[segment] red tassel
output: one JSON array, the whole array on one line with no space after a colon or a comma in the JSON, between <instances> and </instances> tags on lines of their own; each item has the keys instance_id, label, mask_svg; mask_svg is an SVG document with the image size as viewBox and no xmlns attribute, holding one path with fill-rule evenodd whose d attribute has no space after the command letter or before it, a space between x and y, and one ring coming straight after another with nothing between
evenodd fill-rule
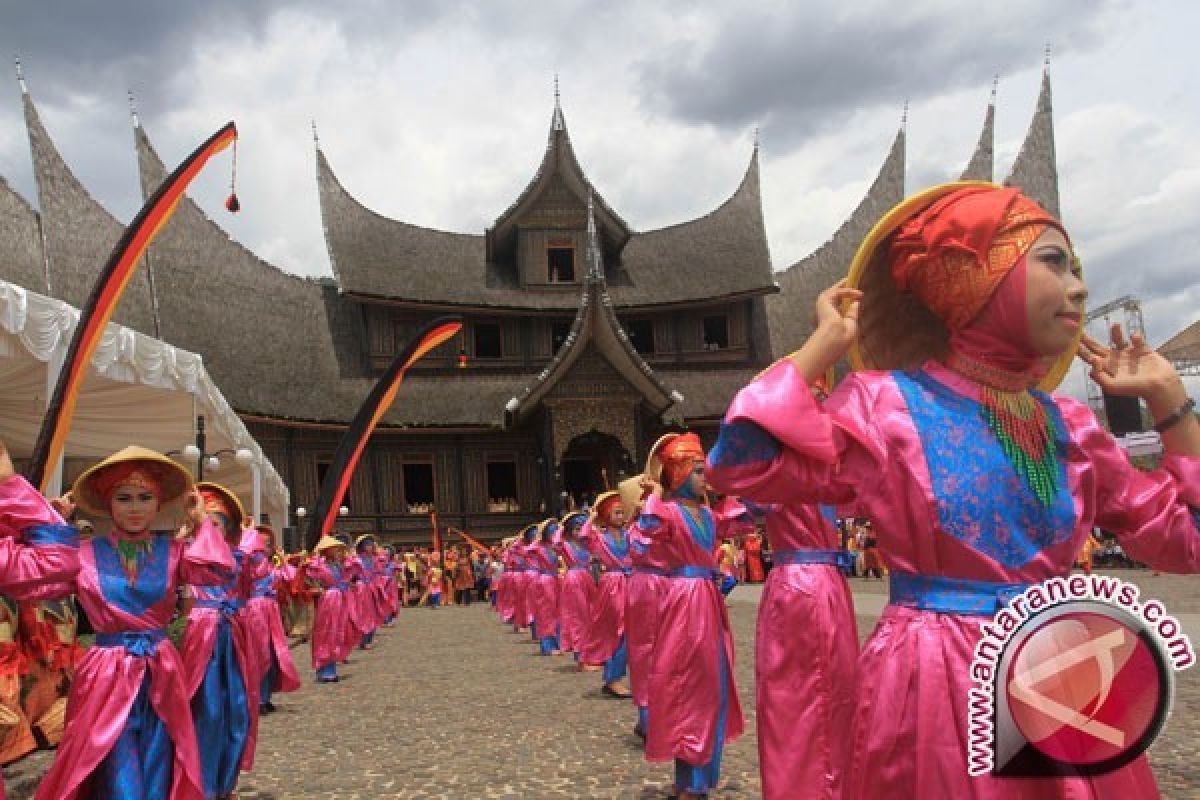
<instances>
[{"instance_id":1,"label":"red tassel","mask_svg":"<svg viewBox=\"0 0 1200 800\"><path fill-rule=\"evenodd\" d=\"M228 211L232 213L237 213L241 207L240 202L236 194L237 158L237 150L238 140L235 138L233 142L233 149L231 163L231 170L230 193L225 202L225 206Z\"/></svg>"}]
</instances>

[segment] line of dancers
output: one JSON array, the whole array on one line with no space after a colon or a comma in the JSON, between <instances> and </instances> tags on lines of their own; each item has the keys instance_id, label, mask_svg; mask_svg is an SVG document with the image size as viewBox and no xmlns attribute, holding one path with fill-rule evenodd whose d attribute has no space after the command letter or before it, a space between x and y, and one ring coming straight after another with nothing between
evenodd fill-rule
<instances>
[{"instance_id":1,"label":"line of dancers","mask_svg":"<svg viewBox=\"0 0 1200 800\"><path fill-rule=\"evenodd\" d=\"M985 621L1032 584L1067 574L1094 526L1113 532L1131 557L1163 571L1200 573L1200 424L1182 381L1168 359L1114 325L1108 346L1082 332L1087 288L1063 223L1015 188L966 182L933 187L891 209L868 234L845 280L817 297L815 331L800 349L765 370L734 397L707 460L694 434L672 434L656 443L641 482L642 502L619 507L603 496L589 521L574 515L527 531L507 548L497 604L502 619L519 629L531 624L544 652L573 648L583 663L603 662L607 689L620 694L615 676L626 656L648 760L675 760L675 796L701 798L717 786L723 747L743 730L732 674L733 652L715 553L723 515L704 502L706 485L759 508L775 558L760 604L755 638L756 718L763 793L765 798L971 798L978 800L1159 797L1157 786L1144 752L1105 772L1059 760L1037 776L969 775L967 754L970 665ZM1137 470L1085 403L1051 392L1077 356L1106 393L1144 401L1164 447L1163 463L1152 471ZM861 652L834 519L835 506L870 519L889 582L889 603ZM599 587L572 577L586 548L606 567ZM827 397L822 384L847 355L855 368ZM569 569L555 584L553 548ZM549 599L558 586L557 617Z\"/></svg>"},{"instance_id":2,"label":"line of dancers","mask_svg":"<svg viewBox=\"0 0 1200 800\"><path fill-rule=\"evenodd\" d=\"M301 631L312 618L313 666L320 681L336 681L336 667L355 645L369 650L378 626L392 624L400 605L391 554L377 550L373 536L359 537L351 556L346 539L322 538L314 556L282 557L270 527L248 525L237 495L216 483L194 483L186 470L165 456L138 446L127 447L83 473L68 493L50 503L14 471L8 452L0 441L0 592L23 605L77 602L95 630L95 644L64 663L63 688L67 687L56 757L36 790L36 800L98 798L126 800L192 800L235 797L239 775L253 768L260 714L274 711L273 696L300 687L281 613L285 609ZM111 522L109 532L82 539L70 521L77 511ZM186 522L178 533L152 529L161 510L182 504ZM186 619L177 650L168 630L176 618Z\"/></svg>"},{"instance_id":3,"label":"line of dancers","mask_svg":"<svg viewBox=\"0 0 1200 800\"><path fill-rule=\"evenodd\" d=\"M646 473L623 484L624 492L608 491L597 497L590 512L575 512L528 527L504 545L502 574L495 580L495 605L502 622L518 633L528 628L542 655L572 653L582 671L601 671L602 691L611 697L631 699L636 709L635 732L643 739L648 760L675 762L674 782L679 797L703 797L718 784L723 747L742 733L744 724L733 675L733 642L724 597L737 583L730 568L722 570L718 550L721 541L754 529L748 511L730 498L709 506L703 450L695 434L667 434L654 445ZM599 580L593 579L590 564L599 563Z\"/></svg>"}]
</instances>

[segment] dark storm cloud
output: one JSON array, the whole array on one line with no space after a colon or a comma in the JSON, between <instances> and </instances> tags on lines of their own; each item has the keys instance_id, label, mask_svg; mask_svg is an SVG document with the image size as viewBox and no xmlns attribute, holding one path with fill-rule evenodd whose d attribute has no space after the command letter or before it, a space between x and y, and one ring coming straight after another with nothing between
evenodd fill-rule
<instances>
[{"instance_id":1,"label":"dark storm cloud","mask_svg":"<svg viewBox=\"0 0 1200 800\"><path fill-rule=\"evenodd\" d=\"M252 38L259 37L273 14L290 8L320 15L326 11L349 36L361 39L389 39L398 44L405 35L426 28L449 13L448 5L431 1L399 3L374 0L330 4L316 0L283 3L276 0L206 0L202 2L165 2L161 0L80 0L76 2L39 2L31 0L18 4L7 0L0 4L0 53L6 58L21 57L31 89L42 103L54 104L79 94L95 93L107 96L132 88L140 101L149 106L167 105L174 91L171 77L186 63L196 43L235 34Z\"/></svg>"},{"instance_id":2,"label":"dark storm cloud","mask_svg":"<svg viewBox=\"0 0 1200 800\"><path fill-rule=\"evenodd\" d=\"M1045 41L1052 41L1059 52L1086 49L1097 44L1113 3L1069 2L1018 2L990 5L904 4L854 5L852 11L835 4L815 10L812 3L787 3L770 12L759 8L739 9L728 17L708 41L680 38L638 64L644 104L683 121L734 129L760 123L773 144L791 149L809 135L833 128L856 112L888 105L898 110L906 97L921 98L961 88L986 86L994 74L1027 69L1038 60Z\"/></svg>"}]
</instances>

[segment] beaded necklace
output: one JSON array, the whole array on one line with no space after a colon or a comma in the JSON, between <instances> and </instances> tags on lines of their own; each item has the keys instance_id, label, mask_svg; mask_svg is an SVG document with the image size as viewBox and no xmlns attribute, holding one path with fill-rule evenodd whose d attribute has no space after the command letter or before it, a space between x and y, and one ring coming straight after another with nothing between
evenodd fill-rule
<instances>
[{"instance_id":1,"label":"beaded necklace","mask_svg":"<svg viewBox=\"0 0 1200 800\"><path fill-rule=\"evenodd\" d=\"M1055 424L1043 405L1028 390L1034 379L1029 374L1009 372L983 363L951 351L945 361L947 367L980 386L982 416L997 438L1006 457L1045 508L1051 505L1057 492L1060 472L1057 452L1054 446Z\"/></svg>"},{"instance_id":2,"label":"beaded necklace","mask_svg":"<svg viewBox=\"0 0 1200 800\"><path fill-rule=\"evenodd\" d=\"M145 562L153 544L153 537L148 537L136 539L129 539L119 536L113 536L119 560L129 586L134 586L137 582L138 575L142 566Z\"/></svg>"}]
</instances>

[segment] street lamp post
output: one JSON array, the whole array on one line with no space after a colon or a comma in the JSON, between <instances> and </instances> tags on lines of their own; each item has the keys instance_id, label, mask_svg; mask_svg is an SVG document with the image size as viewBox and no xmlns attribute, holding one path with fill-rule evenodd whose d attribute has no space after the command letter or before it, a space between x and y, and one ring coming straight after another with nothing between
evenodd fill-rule
<instances>
[{"instance_id":1,"label":"street lamp post","mask_svg":"<svg viewBox=\"0 0 1200 800\"><path fill-rule=\"evenodd\" d=\"M179 450L168 451L167 456L180 455L186 460L195 462L196 466L195 472L197 481L204 481L204 470L206 465L210 471L216 471L220 465L220 457L224 455L233 455L235 460L240 466L247 467L254 464L255 458L254 453L246 448L224 448L211 453L205 452L206 443L205 420L204 415L197 415L195 440Z\"/></svg>"}]
</instances>

